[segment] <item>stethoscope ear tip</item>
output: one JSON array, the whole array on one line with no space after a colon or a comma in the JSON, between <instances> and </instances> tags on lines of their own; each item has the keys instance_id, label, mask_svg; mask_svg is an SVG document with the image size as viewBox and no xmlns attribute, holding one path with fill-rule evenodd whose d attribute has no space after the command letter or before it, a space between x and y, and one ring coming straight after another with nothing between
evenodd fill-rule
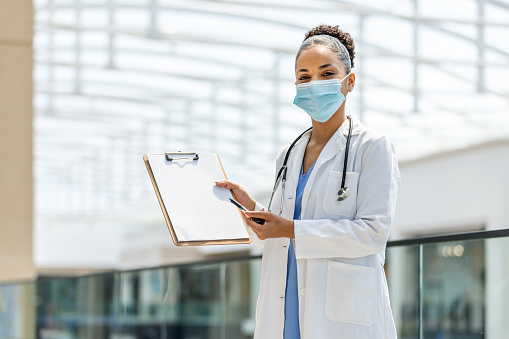
<instances>
[{"instance_id":1,"label":"stethoscope ear tip","mask_svg":"<svg viewBox=\"0 0 509 339\"><path fill-rule=\"evenodd\" d=\"M346 199L349 196L350 192L349 188L347 187L343 188L338 191L338 196L337 201L342 201Z\"/></svg>"}]
</instances>

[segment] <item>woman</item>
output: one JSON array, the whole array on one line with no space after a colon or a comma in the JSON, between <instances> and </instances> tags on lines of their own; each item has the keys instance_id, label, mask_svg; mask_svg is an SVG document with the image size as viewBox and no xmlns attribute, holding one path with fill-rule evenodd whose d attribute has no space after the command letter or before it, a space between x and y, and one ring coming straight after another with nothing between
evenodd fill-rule
<instances>
[{"instance_id":1,"label":"woman","mask_svg":"<svg viewBox=\"0 0 509 339\"><path fill-rule=\"evenodd\" d=\"M295 68L297 93L294 102L311 116L312 128L296 141L288 154L290 146L286 146L278 156L276 170L279 175L269 212L265 211L237 184L225 180L216 184L231 190L234 197L251 211L244 213L248 225L263 243L262 275L257 308L255 338L263 339L280 338L340 338L353 339L396 338L396 331L390 307L387 285L384 272L385 248L394 212L400 177L394 147L386 137L345 114L345 99L355 86L355 75L352 71L355 46L350 35L336 27L321 25L309 31L296 56ZM286 183L281 183L285 170L280 170L286 157ZM250 218L260 218L266 220L262 226Z\"/></svg>"}]
</instances>

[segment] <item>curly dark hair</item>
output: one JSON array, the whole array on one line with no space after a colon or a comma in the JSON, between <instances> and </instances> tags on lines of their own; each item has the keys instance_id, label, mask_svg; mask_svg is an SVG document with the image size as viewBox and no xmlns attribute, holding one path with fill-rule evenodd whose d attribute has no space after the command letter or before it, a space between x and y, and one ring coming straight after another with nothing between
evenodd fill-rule
<instances>
[{"instance_id":1,"label":"curly dark hair","mask_svg":"<svg viewBox=\"0 0 509 339\"><path fill-rule=\"evenodd\" d=\"M296 60L302 51L314 45L324 45L330 48L338 54L339 59L343 62L348 74L354 66L355 48L353 39L350 34L341 30L338 25L334 26L326 25L319 25L306 33L305 38L297 54ZM336 39L331 39L330 37L334 38Z\"/></svg>"}]
</instances>

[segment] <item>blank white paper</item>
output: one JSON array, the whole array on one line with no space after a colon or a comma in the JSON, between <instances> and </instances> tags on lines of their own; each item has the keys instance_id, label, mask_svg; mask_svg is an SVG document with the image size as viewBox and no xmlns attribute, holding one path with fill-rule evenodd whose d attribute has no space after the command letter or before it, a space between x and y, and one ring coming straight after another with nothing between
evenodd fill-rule
<instances>
[{"instance_id":1,"label":"blank white paper","mask_svg":"<svg viewBox=\"0 0 509 339\"><path fill-rule=\"evenodd\" d=\"M209 154L199 153L199 160L183 159L167 161L164 155L147 155L154 177L174 230L179 242L188 241L229 240L250 238L239 211L229 200L232 196L229 190L215 186L215 181L220 181L225 179L217 154Z\"/></svg>"}]
</instances>

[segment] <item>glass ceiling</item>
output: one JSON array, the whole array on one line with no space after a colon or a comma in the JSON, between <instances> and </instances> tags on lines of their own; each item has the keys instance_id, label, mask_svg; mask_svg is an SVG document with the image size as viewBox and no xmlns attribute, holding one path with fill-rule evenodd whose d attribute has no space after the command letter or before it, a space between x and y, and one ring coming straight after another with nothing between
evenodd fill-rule
<instances>
[{"instance_id":1,"label":"glass ceiling","mask_svg":"<svg viewBox=\"0 0 509 339\"><path fill-rule=\"evenodd\" d=\"M164 222L142 159L143 154L178 150L219 153L229 178L241 183L251 194L265 203L272 187L276 152L311 124L307 115L292 105L294 94L294 56L307 30L321 23L336 24L353 35L356 46L355 72L358 84L347 100L347 112L390 136L402 160L509 136L509 2L500 0L327 1L277 0L258 1L132 0L35 0L34 73L34 164L36 208L36 229L43 230L69 226L99 229L103 227L127 229Z\"/></svg>"}]
</instances>

